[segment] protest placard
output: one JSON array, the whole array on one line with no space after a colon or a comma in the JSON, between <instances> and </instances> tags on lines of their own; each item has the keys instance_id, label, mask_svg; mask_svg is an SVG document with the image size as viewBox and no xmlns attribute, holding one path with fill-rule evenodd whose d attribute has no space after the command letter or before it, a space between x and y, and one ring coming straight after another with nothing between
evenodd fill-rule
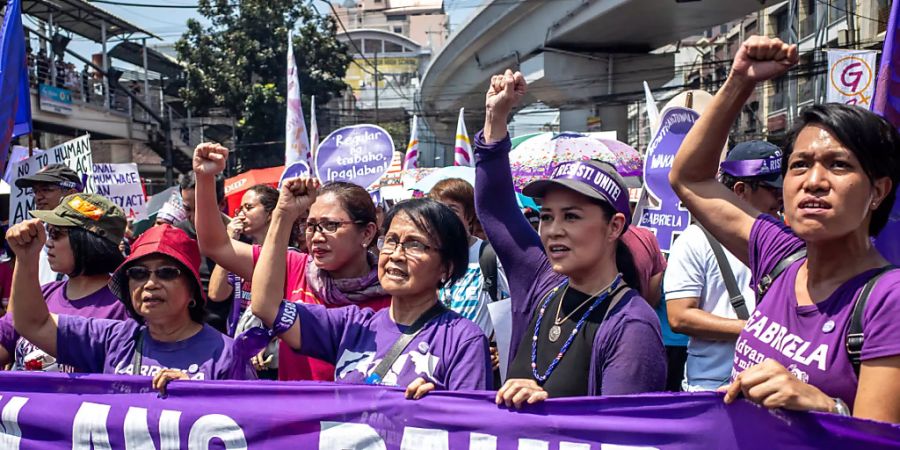
<instances>
[{"instance_id":1,"label":"protest placard","mask_svg":"<svg viewBox=\"0 0 900 450\"><path fill-rule=\"evenodd\" d=\"M51 164L65 164L83 177L86 182L93 165L90 143L90 135L84 135L54 147L48 150L39 152L28 158L17 162L9 161L12 168L9 175L11 179L7 180L10 185L10 214L9 221L11 225L21 222L30 218L28 211L34 209L34 198L30 189L20 189L15 186L15 179L34 174L44 167ZM91 186L85 186L84 192L93 192Z\"/></svg>"},{"instance_id":2,"label":"protest placard","mask_svg":"<svg viewBox=\"0 0 900 450\"><path fill-rule=\"evenodd\" d=\"M699 117L698 113L692 109L676 106L663 111L660 120L660 126L648 147L644 165L645 189L656 205L640 205L637 217L639 226L651 229L656 234L661 250L667 253L676 237L690 224L690 213L681 206L680 200L670 186L668 177L675 155L688 132Z\"/></svg>"},{"instance_id":3,"label":"protest placard","mask_svg":"<svg viewBox=\"0 0 900 450\"><path fill-rule=\"evenodd\" d=\"M315 160L316 171L317 177L324 182L335 181L348 181L369 189L375 186L387 170L390 164L394 150L393 140L385 129L374 125L356 125L342 128L331 133L321 144L318 149Z\"/></svg>"},{"instance_id":4,"label":"protest placard","mask_svg":"<svg viewBox=\"0 0 900 450\"><path fill-rule=\"evenodd\" d=\"M146 201L143 188L136 163L122 163L116 164L104 163L93 165L93 171L89 178L89 184L95 193L102 195L108 198L121 208L129 219L140 220L146 217Z\"/></svg>"}]
</instances>

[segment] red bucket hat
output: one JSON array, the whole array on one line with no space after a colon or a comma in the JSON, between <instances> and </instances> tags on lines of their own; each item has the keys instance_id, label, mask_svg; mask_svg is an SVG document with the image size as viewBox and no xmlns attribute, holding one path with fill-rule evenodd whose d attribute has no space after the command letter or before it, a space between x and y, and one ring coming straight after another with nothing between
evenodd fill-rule
<instances>
[{"instance_id":1,"label":"red bucket hat","mask_svg":"<svg viewBox=\"0 0 900 450\"><path fill-rule=\"evenodd\" d=\"M205 307L206 297L200 280L199 269L201 258L197 242L182 230L167 224L151 227L139 237L132 245L132 252L113 274L109 283L109 288L124 304L135 319L141 319L133 310L125 270L138 260L146 256L157 254L163 255L173 258L191 273L195 286L195 298L197 305L193 308L200 308L201 310Z\"/></svg>"}]
</instances>

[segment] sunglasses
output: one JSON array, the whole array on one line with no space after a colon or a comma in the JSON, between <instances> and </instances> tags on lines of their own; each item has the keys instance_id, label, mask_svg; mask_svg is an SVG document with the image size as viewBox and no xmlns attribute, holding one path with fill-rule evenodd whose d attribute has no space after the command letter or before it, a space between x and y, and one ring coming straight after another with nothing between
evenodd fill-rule
<instances>
[{"instance_id":1,"label":"sunglasses","mask_svg":"<svg viewBox=\"0 0 900 450\"><path fill-rule=\"evenodd\" d=\"M181 268L170 266L165 266L152 270L142 266L134 266L126 269L125 273L126 277L130 280L138 282L146 282L150 277L154 273L158 280L169 281L174 280L180 276L182 272Z\"/></svg>"}]
</instances>

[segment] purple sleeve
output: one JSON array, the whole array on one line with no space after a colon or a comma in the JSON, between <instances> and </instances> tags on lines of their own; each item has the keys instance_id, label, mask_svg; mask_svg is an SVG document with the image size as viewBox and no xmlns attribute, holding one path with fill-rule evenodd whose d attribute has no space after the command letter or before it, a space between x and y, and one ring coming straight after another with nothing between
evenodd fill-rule
<instances>
[{"instance_id":1,"label":"purple sleeve","mask_svg":"<svg viewBox=\"0 0 900 450\"><path fill-rule=\"evenodd\" d=\"M861 361L900 355L900 323L897 319L900 315L900 270L895 269L882 277L873 289L866 305L863 320L863 330L865 337L861 354Z\"/></svg>"},{"instance_id":2,"label":"purple sleeve","mask_svg":"<svg viewBox=\"0 0 900 450\"><path fill-rule=\"evenodd\" d=\"M0 345L9 353L11 360L14 354L16 343L18 340L19 336L14 327L12 320L12 313L8 313L0 318Z\"/></svg>"},{"instance_id":3,"label":"purple sleeve","mask_svg":"<svg viewBox=\"0 0 900 450\"><path fill-rule=\"evenodd\" d=\"M493 375L490 365L489 351L487 338L482 333L463 342L448 365L447 370L448 375L447 384L447 389L451 391L462 390L487 390L492 385Z\"/></svg>"},{"instance_id":4,"label":"purple sleeve","mask_svg":"<svg viewBox=\"0 0 900 450\"><path fill-rule=\"evenodd\" d=\"M602 367L601 391L598 395L622 395L661 391L665 388L667 373L666 363L667 357L663 344L658 321L655 317L624 317L617 330L605 347L609 349ZM631 301L645 301L641 298L634 297ZM657 323L652 323L649 319L653 319Z\"/></svg>"},{"instance_id":5,"label":"purple sleeve","mask_svg":"<svg viewBox=\"0 0 900 450\"><path fill-rule=\"evenodd\" d=\"M71 315L62 314L58 316L57 330L57 362L75 367L82 371L94 373L102 373L104 369L104 362L108 349L107 345L123 331L125 322L107 319L88 318Z\"/></svg>"},{"instance_id":6,"label":"purple sleeve","mask_svg":"<svg viewBox=\"0 0 900 450\"><path fill-rule=\"evenodd\" d=\"M301 347L298 352L302 354L334 364L336 363L339 346L346 327L351 323L360 322L362 313L359 307L353 305L339 308L327 308L322 305L315 305L296 302L299 322L301 329Z\"/></svg>"},{"instance_id":7,"label":"purple sleeve","mask_svg":"<svg viewBox=\"0 0 900 450\"><path fill-rule=\"evenodd\" d=\"M755 289L759 279L769 274L780 261L806 245L804 242L794 234L790 228L774 217L763 214L758 217L752 227L748 243L749 267L752 273L752 285Z\"/></svg>"},{"instance_id":8,"label":"purple sleeve","mask_svg":"<svg viewBox=\"0 0 900 450\"><path fill-rule=\"evenodd\" d=\"M508 136L500 141L490 144L484 143L483 130L475 135L474 147L476 158L476 173L475 200L476 212L489 241L497 253L508 279L512 302L529 302L529 294L533 286L537 288L534 292L545 291L555 279L538 235L518 208L508 156L511 144Z\"/></svg>"}]
</instances>

